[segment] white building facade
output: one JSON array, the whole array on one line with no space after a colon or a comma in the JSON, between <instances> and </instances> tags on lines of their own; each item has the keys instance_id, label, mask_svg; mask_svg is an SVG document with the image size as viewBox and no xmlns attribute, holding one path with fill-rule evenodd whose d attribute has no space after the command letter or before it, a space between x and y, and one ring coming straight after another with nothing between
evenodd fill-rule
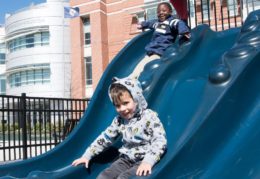
<instances>
[{"instance_id":1,"label":"white building facade","mask_svg":"<svg viewBox=\"0 0 260 179\"><path fill-rule=\"evenodd\" d=\"M47 2L42 4L34 5L18 11L6 18L5 27L6 59L6 95L19 95L26 92L27 96L70 98L71 69L70 54L70 36L69 19L64 19L64 6L69 6L68 0L47 0Z\"/></svg>"},{"instance_id":2,"label":"white building facade","mask_svg":"<svg viewBox=\"0 0 260 179\"><path fill-rule=\"evenodd\" d=\"M5 77L6 67L5 63L6 61L6 54L5 37L5 31L4 26L0 25L0 95L5 95L6 93L6 75Z\"/></svg>"}]
</instances>

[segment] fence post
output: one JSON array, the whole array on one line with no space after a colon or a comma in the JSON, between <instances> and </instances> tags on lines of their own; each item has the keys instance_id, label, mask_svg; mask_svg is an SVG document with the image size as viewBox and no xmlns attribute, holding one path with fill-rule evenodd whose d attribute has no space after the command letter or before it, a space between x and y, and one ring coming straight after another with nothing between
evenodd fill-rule
<instances>
[{"instance_id":1,"label":"fence post","mask_svg":"<svg viewBox=\"0 0 260 179\"><path fill-rule=\"evenodd\" d=\"M23 159L27 159L28 158L27 155L27 132L26 117L26 93L22 93L21 98L20 105L21 115L22 129L22 133L23 149Z\"/></svg>"}]
</instances>

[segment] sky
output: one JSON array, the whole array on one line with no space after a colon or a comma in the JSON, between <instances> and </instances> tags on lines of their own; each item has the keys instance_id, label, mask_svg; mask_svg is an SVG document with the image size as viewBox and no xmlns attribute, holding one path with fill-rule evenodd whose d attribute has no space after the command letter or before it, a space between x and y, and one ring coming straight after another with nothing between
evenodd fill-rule
<instances>
[{"instance_id":1,"label":"sky","mask_svg":"<svg viewBox=\"0 0 260 179\"><path fill-rule=\"evenodd\" d=\"M0 0L0 24L4 24L5 22L5 14L8 13L12 14L16 12L17 10L30 6L32 3L37 4L46 2L46 0Z\"/></svg>"}]
</instances>

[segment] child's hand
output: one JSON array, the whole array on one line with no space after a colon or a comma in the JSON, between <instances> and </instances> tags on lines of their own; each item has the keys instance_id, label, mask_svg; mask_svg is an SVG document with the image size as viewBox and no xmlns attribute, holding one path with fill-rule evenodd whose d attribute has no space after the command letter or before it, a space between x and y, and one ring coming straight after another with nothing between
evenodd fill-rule
<instances>
[{"instance_id":1,"label":"child's hand","mask_svg":"<svg viewBox=\"0 0 260 179\"><path fill-rule=\"evenodd\" d=\"M150 164L142 162L139 166L136 173L137 176L143 176L141 175L145 176L149 174L151 174L152 168L152 166Z\"/></svg>"},{"instance_id":2,"label":"child's hand","mask_svg":"<svg viewBox=\"0 0 260 179\"><path fill-rule=\"evenodd\" d=\"M192 38L191 37L191 35L188 31L188 33L185 33L184 36L188 39Z\"/></svg>"},{"instance_id":3,"label":"child's hand","mask_svg":"<svg viewBox=\"0 0 260 179\"><path fill-rule=\"evenodd\" d=\"M141 30L142 28L142 26L139 22L137 25L137 29Z\"/></svg>"},{"instance_id":4,"label":"child's hand","mask_svg":"<svg viewBox=\"0 0 260 179\"><path fill-rule=\"evenodd\" d=\"M89 160L83 157L77 159L72 162L72 166L77 166L77 165L85 163L85 167L88 168Z\"/></svg>"}]
</instances>

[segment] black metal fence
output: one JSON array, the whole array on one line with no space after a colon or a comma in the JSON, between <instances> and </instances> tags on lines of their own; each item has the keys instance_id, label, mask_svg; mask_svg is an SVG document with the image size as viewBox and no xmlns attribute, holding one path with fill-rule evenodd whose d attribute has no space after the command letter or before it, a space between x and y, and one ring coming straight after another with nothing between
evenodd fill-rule
<instances>
[{"instance_id":1,"label":"black metal fence","mask_svg":"<svg viewBox=\"0 0 260 179\"><path fill-rule=\"evenodd\" d=\"M82 116L90 100L88 99L76 99L54 98L27 97L24 93L20 96L14 96L0 95L0 162L14 160L25 159L42 154L51 149L64 140L64 139L71 131L78 122Z\"/></svg>"},{"instance_id":2,"label":"black metal fence","mask_svg":"<svg viewBox=\"0 0 260 179\"><path fill-rule=\"evenodd\" d=\"M183 5L185 5L184 1L186 1L188 13L188 19L186 19L186 13L180 14L182 19L187 20L189 27L193 28L201 24L208 24L212 30L217 31L221 31L233 28L242 26L244 21L247 17L250 12L260 9L260 0L183 0ZM134 18L140 18L139 20L144 20L141 18L147 19L153 19L157 17L157 5L162 1L169 1L167 0L162 0L155 2L152 2L145 7L145 11L142 16L143 11L136 13ZM132 19L133 24L137 23L137 21ZM177 15L175 8L173 14Z\"/></svg>"},{"instance_id":3,"label":"black metal fence","mask_svg":"<svg viewBox=\"0 0 260 179\"><path fill-rule=\"evenodd\" d=\"M39 155L51 149L64 140L64 139L72 130L82 116L88 104L89 99L68 99L28 97L24 94L21 96L6 96L0 95L0 161L6 161L24 159ZM259 9L260 5L260 0L218 0L188 0L188 7L189 15L188 24L192 27L202 24L208 24L213 30L220 31L234 27L238 27L242 25L244 20L251 11Z\"/></svg>"},{"instance_id":4,"label":"black metal fence","mask_svg":"<svg viewBox=\"0 0 260 179\"><path fill-rule=\"evenodd\" d=\"M188 9L189 15L188 22L191 27L194 27L200 24L208 24L212 29L216 31L220 31L228 29L235 27L240 27L243 23L249 13L255 10L260 9L260 0L187 0L188 5Z\"/></svg>"}]
</instances>

